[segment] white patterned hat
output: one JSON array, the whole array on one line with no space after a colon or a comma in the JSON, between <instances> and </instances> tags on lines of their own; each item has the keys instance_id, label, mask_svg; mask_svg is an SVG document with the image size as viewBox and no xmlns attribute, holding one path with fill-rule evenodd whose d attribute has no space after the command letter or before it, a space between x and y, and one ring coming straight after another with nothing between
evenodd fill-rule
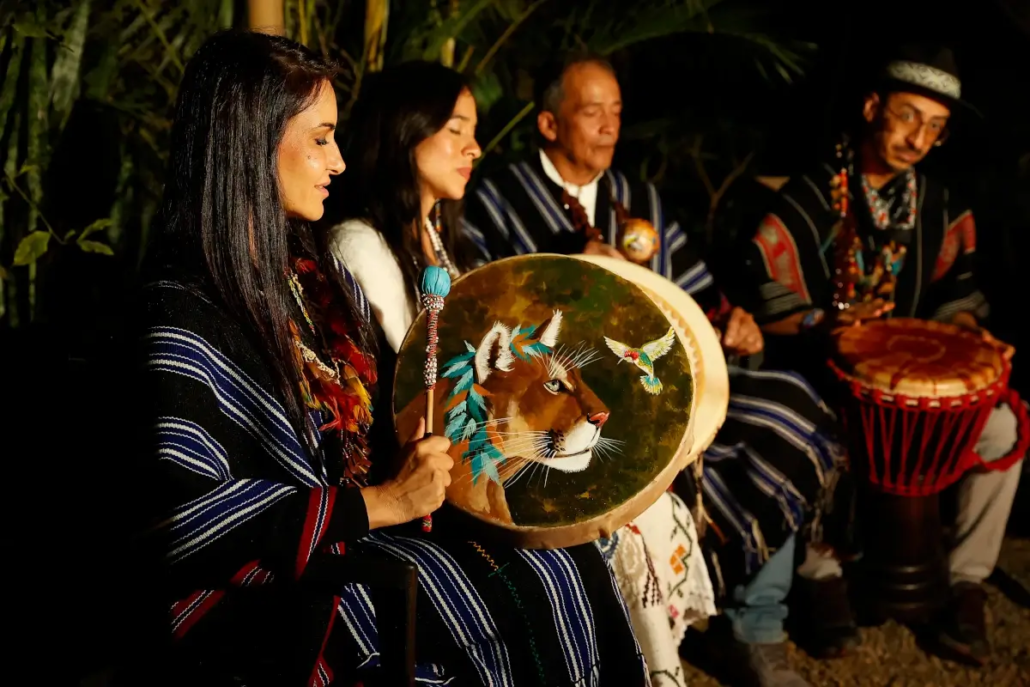
<instances>
[{"instance_id":1,"label":"white patterned hat","mask_svg":"<svg viewBox=\"0 0 1030 687\"><path fill-rule=\"evenodd\" d=\"M962 86L951 49L934 46L915 45L902 48L893 59L888 62L882 74L882 83L889 92L912 92L938 100L951 107L959 105L972 109L970 105L961 99Z\"/></svg>"}]
</instances>

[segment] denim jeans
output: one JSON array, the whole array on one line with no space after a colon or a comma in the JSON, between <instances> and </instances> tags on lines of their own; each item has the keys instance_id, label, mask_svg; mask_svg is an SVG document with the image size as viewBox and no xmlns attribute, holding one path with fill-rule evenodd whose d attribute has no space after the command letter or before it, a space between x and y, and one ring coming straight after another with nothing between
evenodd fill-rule
<instances>
[{"instance_id":1,"label":"denim jeans","mask_svg":"<svg viewBox=\"0 0 1030 687\"><path fill-rule=\"evenodd\" d=\"M724 611L731 621L735 638L739 641L750 644L766 644L783 642L786 637L783 627L788 611L785 600L790 590L794 569L795 535L792 534L784 543L766 562L746 585L739 585L733 590L734 605Z\"/></svg>"}]
</instances>

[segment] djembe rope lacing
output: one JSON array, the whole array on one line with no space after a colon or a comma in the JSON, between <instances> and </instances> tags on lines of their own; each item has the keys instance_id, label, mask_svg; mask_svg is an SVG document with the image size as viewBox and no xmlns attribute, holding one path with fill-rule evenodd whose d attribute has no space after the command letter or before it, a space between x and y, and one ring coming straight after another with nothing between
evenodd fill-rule
<instances>
[{"instance_id":1,"label":"djembe rope lacing","mask_svg":"<svg viewBox=\"0 0 1030 687\"><path fill-rule=\"evenodd\" d=\"M849 423L861 425L869 482L884 492L904 496L925 496L940 492L955 482L970 468L982 466L992 470L1006 470L1030 449L1030 421L1017 393L1007 388L1011 367L1006 364L1002 375L990 386L965 395L939 398L910 396L869 387L845 372L832 359L828 364L838 378L847 385L853 397L865 402L848 404L843 415L844 428L851 435ZM994 461L984 462L975 452L975 444L998 400L1005 400L1013 409L1019 423L1018 440L1010 453ZM900 423L900 456L893 455ZM910 459L913 449L918 457L910 470Z\"/></svg>"}]
</instances>

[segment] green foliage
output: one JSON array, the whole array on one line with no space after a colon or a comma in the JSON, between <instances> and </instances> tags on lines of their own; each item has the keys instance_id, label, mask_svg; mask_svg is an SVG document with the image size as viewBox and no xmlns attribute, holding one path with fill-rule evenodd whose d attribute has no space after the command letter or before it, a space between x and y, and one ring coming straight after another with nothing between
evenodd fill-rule
<instances>
[{"instance_id":1,"label":"green foliage","mask_svg":"<svg viewBox=\"0 0 1030 687\"><path fill-rule=\"evenodd\" d=\"M246 25L246 17L233 14L246 3L226 0L37 0L30 5L14 2L19 14L0 18L0 156L0 328L15 327L47 315L46 287L69 260L92 260L131 275L139 264L160 201L173 107L185 64L206 38L221 28ZM394 0L390 7L386 47L386 64L413 58L449 61L470 78L480 111L479 139L490 157L500 159L526 151L533 133L532 75L543 59L559 50L586 48L622 61L673 35L691 45L709 46L712 55L704 70L731 54L747 60L771 81L789 81L801 73L806 48L774 39L763 32L761 21L738 22L726 9L739 4L734 0L641 0L631 12L611 0ZM365 3L357 0L284 0L286 33L342 65L337 81L342 125L360 91L365 72L363 17ZM59 154L71 141L70 130L84 111L113 124L115 135L108 135L111 203L73 221L68 219L61 184L93 173L93 159L70 162ZM652 153L639 163L642 175L660 178L690 146L699 128L684 125L684 117L664 115L625 136L646 145ZM706 149L721 159L717 138L706 133ZM732 153L743 159L748 150Z\"/></svg>"},{"instance_id":2,"label":"green foliage","mask_svg":"<svg viewBox=\"0 0 1030 687\"><path fill-rule=\"evenodd\" d=\"M14 266L25 266L35 262L46 253L51 236L50 232L44 231L33 231L21 240L15 252L13 263Z\"/></svg>"},{"instance_id":3,"label":"green foliage","mask_svg":"<svg viewBox=\"0 0 1030 687\"><path fill-rule=\"evenodd\" d=\"M130 255L126 268L131 271L143 241L144 219L154 215L159 198L172 108L184 63L210 33L232 23L233 0L189 0L173 3L156 0L39 0L33 12L25 12L9 23L0 23L0 71L4 76L0 97L0 148L4 153L4 173L0 190L0 264L5 268L0 287L0 325L15 326L40 316L37 289L51 279L66 250L109 257ZM50 169L55 150L70 143L63 134L77 108L94 108L115 118L120 137L108 143L119 148L121 163L114 203L105 217L85 226L68 226L52 217L62 214L60 191L47 179L74 177L75 170ZM78 174L89 174L90 160L84 160Z\"/></svg>"}]
</instances>

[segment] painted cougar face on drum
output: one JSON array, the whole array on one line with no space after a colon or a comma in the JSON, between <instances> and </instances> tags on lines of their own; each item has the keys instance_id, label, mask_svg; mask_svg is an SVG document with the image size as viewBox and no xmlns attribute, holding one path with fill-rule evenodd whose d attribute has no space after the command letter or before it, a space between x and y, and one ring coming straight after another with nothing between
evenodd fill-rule
<instances>
[{"instance_id":1,"label":"painted cougar face on drum","mask_svg":"<svg viewBox=\"0 0 1030 687\"><path fill-rule=\"evenodd\" d=\"M475 353L475 373L478 384L486 390L494 421L505 431L497 431L504 439L503 453L508 460L516 459L503 476L512 479L531 462L565 472L581 472L590 465L594 451L601 440L602 429L610 414L608 409L582 378L581 369L595 359L593 352L582 348L571 350L556 347L562 321L562 312L556 311L551 318L529 333L520 326L510 329L499 323L494 325L481 342Z\"/></svg>"},{"instance_id":2,"label":"painted cougar face on drum","mask_svg":"<svg viewBox=\"0 0 1030 687\"><path fill-rule=\"evenodd\" d=\"M466 340L466 351L449 359L440 369L447 388L444 412L436 414L434 431L450 438L455 462L447 492L448 499L469 512L492 521L507 524L514 523L504 490L519 480L543 478L544 488L551 469L567 472L581 472L589 467L595 454L613 456L622 453L623 442L601 436L610 411L583 379L581 369L601 357L583 343L571 348L557 344L562 325L562 311L556 311L545 321L535 326L494 324L476 345ZM403 412L405 426L411 425L422 411L418 400L411 401Z\"/></svg>"}]
</instances>

